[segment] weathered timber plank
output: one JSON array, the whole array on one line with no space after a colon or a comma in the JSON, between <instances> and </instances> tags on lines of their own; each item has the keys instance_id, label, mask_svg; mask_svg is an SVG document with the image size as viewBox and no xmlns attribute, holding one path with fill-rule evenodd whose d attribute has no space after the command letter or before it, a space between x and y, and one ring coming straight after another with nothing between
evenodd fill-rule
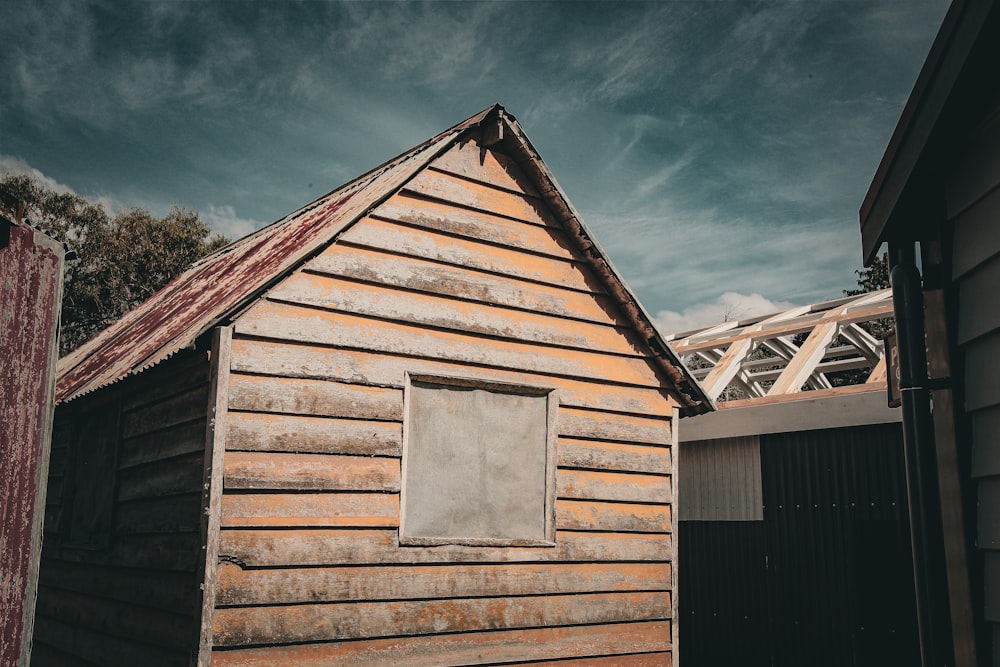
<instances>
[{"instance_id":1,"label":"weathered timber plank","mask_svg":"<svg viewBox=\"0 0 1000 667\"><path fill-rule=\"evenodd\" d=\"M500 189L437 171L427 171L419 172L405 187L405 190L425 196L507 217L537 224L554 224L552 215L545 204L538 198Z\"/></svg>"},{"instance_id":2,"label":"weathered timber plank","mask_svg":"<svg viewBox=\"0 0 1000 667\"><path fill-rule=\"evenodd\" d=\"M216 646L321 641L465 631L508 629L555 625L576 625L628 621L663 620L670 616L670 594L666 592L591 594L503 598L351 603L217 609L214 615L214 638Z\"/></svg>"},{"instance_id":3,"label":"weathered timber plank","mask_svg":"<svg viewBox=\"0 0 1000 667\"><path fill-rule=\"evenodd\" d=\"M79 563L44 561L45 567L44 582L51 588L107 598L168 611L194 610L197 599L197 583L191 573L135 570Z\"/></svg>"},{"instance_id":4,"label":"weathered timber plank","mask_svg":"<svg viewBox=\"0 0 1000 667\"><path fill-rule=\"evenodd\" d=\"M227 530L222 531L221 556L231 557L251 567L271 567L381 563L521 562L584 561L670 561L670 537L665 535L629 533L613 534L561 531L557 533L556 547L491 547L448 545L414 548L399 548L397 530Z\"/></svg>"},{"instance_id":5,"label":"weathered timber plank","mask_svg":"<svg viewBox=\"0 0 1000 667\"><path fill-rule=\"evenodd\" d=\"M119 467L124 468L144 464L203 451L204 445L205 420L203 416L194 420L151 433L143 434L124 440L120 445L119 456Z\"/></svg>"},{"instance_id":6,"label":"weathered timber plank","mask_svg":"<svg viewBox=\"0 0 1000 667\"><path fill-rule=\"evenodd\" d=\"M193 492L181 495L118 503L115 510L114 529L117 534L136 534L194 532L198 530L200 521L200 495L195 488Z\"/></svg>"},{"instance_id":7,"label":"weathered timber plank","mask_svg":"<svg viewBox=\"0 0 1000 667\"><path fill-rule=\"evenodd\" d=\"M187 657L185 653L96 632L89 629L80 627L38 614L35 633L35 640L95 665L141 665L145 667L175 667L179 664L186 664Z\"/></svg>"},{"instance_id":8,"label":"weathered timber plank","mask_svg":"<svg viewBox=\"0 0 1000 667\"><path fill-rule=\"evenodd\" d=\"M597 469L619 471L638 471L656 474L667 474L671 472L670 459L670 450L665 447L654 447L595 441L580 440L564 437L560 437L558 449L558 463L559 467Z\"/></svg>"},{"instance_id":9,"label":"weathered timber plank","mask_svg":"<svg viewBox=\"0 0 1000 667\"><path fill-rule=\"evenodd\" d=\"M400 420L402 416L402 394L401 390L345 384L331 381L266 377L255 377L233 374L230 379L229 408L237 410L369 419Z\"/></svg>"},{"instance_id":10,"label":"weathered timber plank","mask_svg":"<svg viewBox=\"0 0 1000 667\"><path fill-rule=\"evenodd\" d=\"M398 459L334 455L245 452L227 452L225 459L224 486L225 490L246 489L375 491L398 491L400 483L400 463Z\"/></svg>"},{"instance_id":11,"label":"weathered timber plank","mask_svg":"<svg viewBox=\"0 0 1000 667\"><path fill-rule=\"evenodd\" d=\"M558 470L556 490L558 498L646 503L669 503L671 492L671 481L670 477L641 474L627 474L607 472L568 470Z\"/></svg>"},{"instance_id":12,"label":"weathered timber plank","mask_svg":"<svg viewBox=\"0 0 1000 667\"><path fill-rule=\"evenodd\" d=\"M205 352L195 352L188 358L175 361L172 359L140 375L126 380L126 390L123 396L122 407L123 412L131 412L142 406L162 402L163 399L209 383L209 361Z\"/></svg>"},{"instance_id":13,"label":"weathered timber plank","mask_svg":"<svg viewBox=\"0 0 1000 667\"><path fill-rule=\"evenodd\" d=\"M557 377L514 371L482 368L454 363L346 350L337 350L311 345L241 339L234 339L233 344L233 371L290 377L312 378L381 386L389 386L402 389L406 372L433 375L451 376L559 389L559 398L563 405L668 417L672 414L671 401L660 389L652 388L609 386Z\"/></svg>"},{"instance_id":14,"label":"weathered timber plank","mask_svg":"<svg viewBox=\"0 0 1000 667\"><path fill-rule=\"evenodd\" d=\"M432 162L430 166L435 169L442 170L501 188L523 193L537 197L538 194L530 180L512 159L502 153L482 147L473 142L462 142L455 145Z\"/></svg>"},{"instance_id":15,"label":"weathered timber plank","mask_svg":"<svg viewBox=\"0 0 1000 667\"><path fill-rule=\"evenodd\" d=\"M367 421L289 415L230 412L227 450L289 452L394 456L401 454L402 426L398 423Z\"/></svg>"},{"instance_id":16,"label":"weathered timber plank","mask_svg":"<svg viewBox=\"0 0 1000 667\"><path fill-rule=\"evenodd\" d=\"M263 300L236 321L236 330L240 334L406 355L527 371L659 388L661 384L655 370L646 360L596 352L553 348L541 348L537 345L429 329L413 325L371 319L358 316L272 302Z\"/></svg>"},{"instance_id":17,"label":"weathered timber plank","mask_svg":"<svg viewBox=\"0 0 1000 667\"><path fill-rule=\"evenodd\" d=\"M110 550L96 551L59 547L54 547L44 557L78 563L89 563L130 568L194 572L199 549L198 535L194 533L156 534L139 536L129 535L114 536Z\"/></svg>"},{"instance_id":18,"label":"weathered timber plank","mask_svg":"<svg viewBox=\"0 0 1000 667\"><path fill-rule=\"evenodd\" d=\"M261 570L245 570L232 563L220 563L217 602L221 606L379 600L425 599L457 597L496 597L525 595L670 590L670 565L665 563L552 564L546 565L522 564L352 567Z\"/></svg>"},{"instance_id":19,"label":"weathered timber plank","mask_svg":"<svg viewBox=\"0 0 1000 667\"><path fill-rule=\"evenodd\" d=\"M666 652L657 652L619 656L601 657L592 657L577 659L537 662L519 663L519 667L572 667L576 666L597 667L672 667L672 653Z\"/></svg>"},{"instance_id":20,"label":"weathered timber plank","mask_svg":"<svg viewBox=\"0 0 1000 667\"><path fill-rule=\"evenodd\" d=\"M371 213L372 217L393 221L514 249L547 255L566 260L586 261L568 240L562 230L552 227L539 226L471 210L459 208L435 201L400 193Z\"/></svg>"},{"instance_id":21,"label":"weathered timber plank","mask_svg":"<svg viewBox=\"0 0 1000 667\"><path fill-rule=\"evenodd\" d=\"M118 472L117 501L123 501L200 491L203 468L203 454L199 452L183 457L130 468Z\"/></svg>"},{"instance_id":22,"label":"weathered timber plank","mask_svg":"<svg viewBox=\"0 0 1000 667\"><path fill-rule=\"evenodd\" d=\"M123 439L166 428L185 422L204 417L206 412L208 385L204 384L161 402L150 405L127 414L123 415L122 435Z\"/></svg>"},{"instance_id":23,"label":"weathered timber plank","mask_svg":"<svg viewBox=\"0 0 1000 667\"><path fill-rule=\"evenodd\" d=\"M506 248L366 217L342 235L343 241L369 248L497 274L535 281L543 284L596 294L605 294L604 287L583 264Z\"/></svg>"},{"instance_id":24,"label":"weathered timber plank","mask_svg":"<svg viewBox=\"0 0 1000 667\"><path fill-rule=\"evenodd\" d=\"M32 645L30 658L32 667L94 667L95 663L90 662L78 657L57 649L46 644L35 641Z\"/></svg>"},{"instance_id":25,"label":"weathered timber plank","mask_svg":"<svg viewBox=\"0 0 1000 667\"><path fill-rule=\"evenodd\" d=\"M375 493L322 493L280 494L268 493L264 494L225 494L222 499L222 527L397 527L399 523L399 498L397 494Z\"/></svg>"},{"instance_id":26,"label":"weathered timber plank","mask_svg":"<svg viewBox=\"0 0 1000 667\"><path fill-rule=\"evenodd\" d=\"M200 499L200 522L199 526L200 556L197 560L196 575L201 596L198 602L197 651L192 653L191 664L200 667L210 667L212 647L212 617L215 607L216 580L221 527L222 501L229 414L229 397L231 370L231 358L232 326L220 326L213 329L211 355L211 381L207 411L209 418L206 424L202 491Z\"/></svg>"},{"instance_id":27,"label":"weathered timber plank","mask_svg":"<svg viewBox=\"0 0 1000 667\"><path fill-rule=\"evenodd\" d=\"M560 435L582 438L613 440L658 445L669 445L671 441L671 421L631 415L623 415L577 409L567 406L561 406L559 415Z\"/></svg>"},{"instance_id":28,"label":"weathered timber plank","mask_svg":"<svg viewBox=\"0 0 1000 667\"><path fill-rule=\"evenodd\" d=\"M143 642L166 648L183 649L188 642L193 631L194 620L188 616L78 593L72 591L51 589L42 584L39 591L37 613L80 627L105 634Z\"/></svg>"},{"instance_id":29,"label":"weathered timber plank","mask_svg":"<svg viewBox=\"0 0 1000 667\"><path fill-rule=\"evenodd\" d=\"M646 533L667 533L671 532L670 505L647 505L624 503L607 503L559 499L556 504L556 525L558 530L599 531L612 531Z\"/></svg>"},{"instance_id":30,"label":"weathered timber plank","mask_svg":"<svg viewBox=\"0 0 1000 667\"><path fill-rule=\"evenodd\" d=\"M304 266L309 271L407 289L445 295L457 298L532 311L609 325L630 326L609 297L574 291L459 267L445 265L417 258L395 255L338 242Z\"/></svg>"},{"instance_id":31,"label":"weathered timber plank","mask_svg":"<svg viewBox=\"0 0 1000 667\"><path fill-rule=\"evenodd\" d=\"M275 301L371 316L393 321L529 342L630 355L641 356L645 347L627 330L518 310L501 308L443 297L407 292L298 271L268 293L268 298Z\"/></svg>"},{"instance_id":32,"label":"weathered timber plank","mask_svg":"<svg viewBox=\"0 0 1000 667\"><path fill-rule=\"evenodd\" d=\"M214 652L212 663L218 667L270 667L274 665L305 667L324 667L331 664L349 664L361 667L398 667L402 664L412 667L456 667L462 665L497 664L527 660L598 656L670 650L670 621L653 621L608 625L580 626L399 638Z\"/></svg>"}]
</instances>

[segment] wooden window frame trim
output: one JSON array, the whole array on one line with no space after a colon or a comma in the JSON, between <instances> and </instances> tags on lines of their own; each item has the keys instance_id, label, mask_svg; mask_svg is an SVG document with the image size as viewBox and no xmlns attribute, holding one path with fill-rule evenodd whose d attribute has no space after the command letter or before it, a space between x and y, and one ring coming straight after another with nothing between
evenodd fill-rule
<instances>
[{"instance_id":1,"label":"wooden window frame trim","mask_svg":"<svg viewBox=\"0 0 1000 667\"><path fill-rule=\"evenodd\" d=\"M557 423L559 404L558 390L554 388L446 375L438 375L406 372L404 379L400 498L400 517L398 531L398 542L401 547L411 547L453 545L479 547L556 547L556 479L558 436ZM525 396L546 397L546 430L544 516L544 539L475 538L411 536L405 536L407 461L408 461L412 388L413 382L455 387L465 387Z\"/></svg>"}]
</instances>

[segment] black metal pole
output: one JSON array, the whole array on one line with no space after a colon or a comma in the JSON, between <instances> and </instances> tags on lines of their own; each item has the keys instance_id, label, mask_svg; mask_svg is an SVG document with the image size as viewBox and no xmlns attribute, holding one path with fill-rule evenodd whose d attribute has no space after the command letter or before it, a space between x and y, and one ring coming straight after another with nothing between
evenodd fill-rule
<instances>
[{"instance_id":1,"label":"black metal pole","mask_svg":"<svg viewBox=\"0 0 1000 667\"><path fill-rule=\"evenodd\" d=\"M922 667L945 667L954 664L944 556L936 456L930 395L927 380L927 362L925 345L923 296L920 275L915 263L913 244L906 246L890 245L890 256L893 264L890 274L896 323L899 363L902 416L915 589Z\"/></svg>"}]
</instances>

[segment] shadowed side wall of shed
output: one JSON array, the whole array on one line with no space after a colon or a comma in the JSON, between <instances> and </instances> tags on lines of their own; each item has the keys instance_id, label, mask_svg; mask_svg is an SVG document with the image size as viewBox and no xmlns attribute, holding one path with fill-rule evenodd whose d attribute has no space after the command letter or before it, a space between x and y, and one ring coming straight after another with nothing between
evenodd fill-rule
<instances>
[{"instance_id":1,"label":"shadowed side wall of shed","mask_svg":"<svg viewBox=\"0 0 1000 667\"><path fill-rule=\"evenodd\" d=\"M963 148L962 156L946 187L947 216L953 227L952 279L958 288L958 319L957 340L964 365L964 408L971 421L972 453L972 475L978 484L978 524L975 544L985 552L985 618L992 631L992 664L1000 666L1000 378L1000 310L997 306L997 291L1000 284L1000 107L995 104L982 123L975 127Z\"/></svg>"},{"instance_id":2,"label":"shadowed side wall of shed","mask_svg":"<svg viewBox=\"0 0 1000 667\"><path fill-rule=\"evenodd\" d=\"M110 665L187 665L197 645L201 598L196 574L200 549L200 514L209 384L209 366L206 353L181 353L178 357L132 378L57 408L50 475L33 656L33 665L105 664ZM113 511L107 548L73 548L67 545L70 498L64 496L72 469L75 428L82 416L117 408L118 440Z\"/></svg>"},{"instance_id":3,"label":"shadowed side wall of shed","mask_svg":"<svg viewBox=\"0 0 1000 667\"><path fill-rule=\"evenodd\" d=\"M213 623L213 665L317 664L414 665L478 664L563 659L622 665L668 665L671 657L671 418L674 405L640 343L518 168L501 155L468 143L453 148L235 322L219 567ZM404 379L406 372L555 388L559 392L555 546L398 546Z\"/></svg>"}]
</instances>

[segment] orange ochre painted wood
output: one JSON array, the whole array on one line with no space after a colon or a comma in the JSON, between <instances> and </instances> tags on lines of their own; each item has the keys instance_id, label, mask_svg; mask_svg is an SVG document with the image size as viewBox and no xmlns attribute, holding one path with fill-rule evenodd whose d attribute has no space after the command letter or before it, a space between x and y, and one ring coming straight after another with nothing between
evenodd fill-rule
<instances>
[{"instance_id":1,"label":"orange ochre painted wood","mask_svg":"<svg viewBox=\"0 0 1000 667\"><path fill-rule=\"evenodd\" d=\"M578 250L572 247L564 232L558 229L504 218L474 210L464 209L403 193L393 197L373 211L371 216L380 219L513 249L563 259L583 260Z\"/></svg>"},{"instance_id":2,"label":"orange ochre painted wood","mask_svg":"<svg viewBox=\"0 0 1000 667\"><path fill-rule=\"evenodd\" d=\"M584 381L532 373L522 370L506 370L465 365L458 361L414 358L367 351L357 351L290 342L243 339L233 340L233 371L294 378L325 379L350 383L392 387L402 389L406 372L430 375L456 376L559 389L562 405L662 417L671 417L673 402L658 388L607 386Z\"/></svg>"},{"instance_id":3,"label":"orange ochre painted wood","mask_svg":"<svg viewBox=\"0 0 1000 667\"><path fill-rule=\"evenodd\" d=\"M457 144L435 159L430 165L434 168L500 188L523 193L537 197L538 193L531 181L510 157L500 152L485 149L473 141Z\"/></svg>"},{"instance_id":4,"label":"orange ochre painted wood","mask_svg":"<svg viewBox=\"0 0 1000 667\"><path fill-rule=\"evenodd\" d=\"M220 606L267 605L318 602L421 599L460 597L500 597L505 596L632 591L670 590L670 565L666 563L538 564L498 564L411 566L384 565L361 567L307 568L247 570L228 562L219 565L217 601Z\"/></svg>"},{"instance_id":5,"label":"orange ochre painted wood","mask_svg":"<svg viewBox=\"0 0 1000 667\"><path fill-rule=\"evenodd\" d=\"M537 282L546 285L596 294L604 294L604 288L583 263L567 259L557 260L550 256L535 254L378 219L366 218L344 233L341 238L350 244L400 255Z\"/></svg>"},{"instance_id":6,"label":"orange ochre painted wood","mask_svg":"<svg viewBox=\"0 0 1000 667\"><path fill-rule=\"evenodd\" d=\"M588 658L553 661L519 663L519 667L571 667L575 666L600 667L672 667L672 653L663 652L661 653L647 653L622 656L612 656L600 658Z\"/></svg>"},{"instance_id":7,"label":"orange ochre painted wood","mask_svg":"<svg viewBox=\"0 0 1000 667\"><path fill-rule=\"evenodd\" d=\"M500 598L473 598L413 601L367 602L226 608L217 609L213 617L213 635L215 646L320 641L470 631L665 619L670 617L670 594L666 592L635 593L562 595Z\"/></svg>"},{"instance_id":8,"label":"orange ochre painted wood","mask_svg":"<svg viewBox=\"0 0 1000 667\"><path fill-rule=\"evenodd\" d=\"M398 527L398 502L396 495L376 494L330 494L310 493L288 494L227 494L223 498L222 527ZM556 528L562 530L640 532L669 532L669 506L629 503L586 501L559 499L556 504ZM308 480L294 482L306 488L314 488L320 484L337 485L341 481L329 482L329 476L321 471ZM254 482L256 489L284 489L292 484L283 476L275 481L261 479ZM346 483L357 487L398 484L398 475L395 481L352 480Z\"/></svg>"},{"instance_id":9,"label":"orange ochre painted wood","mask_svg":"<svg viewBox=\"0 0 1000 667\"><path fill-rule=\"evenodd\" d=\"M559 499L556 504L556 524L558 529L582 531L610 531L652 533L667 533L671 531L670 512L670 505L645 505L629 503L606 503Z\"/></svg>"},{"instance_id":10,"label":"orange ochre painted wood","mask_svg":"<svg viewBox=\"0 0 1000 667\"><path fill-rule=\"evenodd\" d=\"M426 170L415 177L404 187L406 191L461 206L488 212L513 219L540 224L554 224L553 216L539 198L508 190L504 190L440 171Z\"/></svg>"},{"instance_id":11,"label":"orange ochre painted wood","mask_svg":"<svg viewBox=\"0 0 1000 667\"><path fill-rule=\"evenodd\" d=\"M220 558L233 559L250 567L283 567L329 565L357 565L375 563L545 562L601 562L610 561L665 562L672 560L670 534L610 533L575 531L557 531L555 547L491 547L448 545L400 549L397 530L356 529L352 530L322 529L299 530L224 529L221 535Z\"/></svg>"},{"instance_id":12,"label":"orange ochre painted wood","mask_svg":"<svg viewBox=\"0 0 1000 667\"><path fill-rule=\"evenodd\" d=\"M642 471L653 474L669 474L671 470L670 448L582 440L566 437L560 437L558 451L558 463L560 467L610 470L615 471Z\"/></svg>"},{"instance_id":13,"label":"orange ochre painted wood","mask_svg":"<svg viewBox=\"0 0 1000 667\"><path fill-rule=\"evenodd\" d=\"M399 522L399 503L397 494L373 493L304 493L294 494L267 493L263 494L225 494L222 499L222 527L270 527L293 526L337 527L397 527Z\"/></svg>"},{"instance_id":14,"label":"orange ochre painted wood","mask_svg":"<svg viewBox=\"0 0 1000 667\"><path fill-rule=\"evenodd\" d=\"M249 376L233 374L231 378L229 405L231 410L247 410L306 415L318 415L364 419L400 420L402 416L402 394L400 390L347 384L328 381Z\"/></svg>"},{"instance_id":15,"label":"orange ochre painted wood","mask_svg":"<svg viewBox=\"0 0 1000 667\"><path fill-rule=\"evenodd\" d=\"M557 497L564 498L602 500L645 503L668 503L670 499L670 477L639 474L629 474L589 471L568 471L560 470L557 476Z\"/></svg>"},{"instance_id":16,"label":"orange ochre painted wood","mask_svg":"<svg viewBox=\"0 0 1000 667\"><path fill-rule=\"evenodd\" d=\"M640 356L643 348L637 341L630 341L629 332L585 322L576 322L570 327L563 318L519 310L507 309L444 297L407 292L308 273L297 273L268 293L268 298L273 301L367 315L399 322L413 323L465 333L481 334L500 338L589 350L596 349L623 355Z\"/></svg>"},{"instance_id":17,"label":"orange ochre painted wood","mask_svg":"<svg viewBox=\"0 0 1000 667\"><path fill-rule=\"evenodd\" d=\"M505 340L425 328L418 325L384 321L348 314L273 302L264 300L255 306L236 323L237 334L354 348L362 347L374 351L569 376L573 377L659 388L661 383L647 360L595 351L570 350L559 348L544 348L544 355L537 344Z\"/></svg>"},{"instance_id":18,"label":"orange ochre painted wood","mask_svg":"<svg viewBox=\"0 0 1000 667\"><path fill-rule=\"evenodd\" d=\"M570 319L624 327L628 324L615 309L609 297L576 291L462 267L451 266L417 258L388 254L379 251L351 245L345 242L331 246L304 266L308 271L416 291L445 295L455 298L555 315Z\"/></svg>"},{"instance_id":19,"label":"orange ochre painted wood","mask_svg":"<svg viewBox=\"0 0 1000 667\"><path fill-rule=\"evenodd\" d=\"M582 626L491 632L478 632L418 637L401 637L388 639L228 651L215 651L211 664L220 667L266 667L272 665L294 665L298 667L319 667L332 664L350 664L362 667L444 667L464 665L491 664L537 659L571 658L670 650L671 627L669 620L608 625Z\"/></svg>"},{"instance_id":20,"label":"orange ochre painted wood","mask_svg":"<svg viewBox=\"0 0 1000 667\"><path fill-rule=\"evenodd\" d=\"M402 428L400 423L321 417L245 412L230 412L227 450L286 452L349 454L372 456L399 456L401 452Z\"/></svg>"},{"instance_id":21,"label":"orange ochre painted wood","mask_svg":"<svg viewBox=\"0 0 1000 667\"><path fill-rule=\"evenodd\" d=\"M398 491L400 475L398 459L334 455L244 452L227 452L225 459L224 486L225 490L240 489L268 489L348 491Z\"/></svg>"}]
</instances>

